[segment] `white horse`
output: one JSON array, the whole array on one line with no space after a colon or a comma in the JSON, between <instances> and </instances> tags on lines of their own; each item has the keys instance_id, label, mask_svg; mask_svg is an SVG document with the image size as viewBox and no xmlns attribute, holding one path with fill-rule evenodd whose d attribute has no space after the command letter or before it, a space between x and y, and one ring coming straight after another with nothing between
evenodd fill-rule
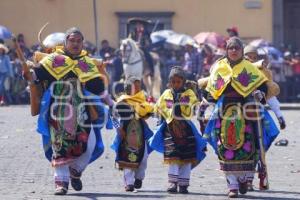
<instances>
[{"instance_id":1,"label":"white horse","mask_svg":"<svg viewBox=\"0 0 300 200\"><path fill-rule=\"evenodd\" d=\"M123 68L124 74L126 79L131 76L135 76L141 79L146 87L146 91L149 95L154 97L157 98L160 96L161 82L160 67L159 56L156 54L152 52L150 53L153 59L154 67L154 73L152 77L149 72L148 70L147 72L147 63L144 56L143 52L140 50L135 41L130 38L129 38L122 40L120 48L122 56Z\"/></svg>"}]
</instances>

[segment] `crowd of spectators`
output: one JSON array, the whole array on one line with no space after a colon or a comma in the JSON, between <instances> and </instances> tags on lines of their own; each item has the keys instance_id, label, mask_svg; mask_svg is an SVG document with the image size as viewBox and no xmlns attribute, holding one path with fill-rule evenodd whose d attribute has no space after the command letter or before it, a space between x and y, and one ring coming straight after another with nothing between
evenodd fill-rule
<instances>
[{"instance_id":1,"label":"crowd of spectators","mask_svg":"<svg viewBox=\"0 0 300 200\"><path fill-rule=\"evenodd\" d=\"M172 66L182 66L186 72L188 79L195 80L209 75L209 69L216 60L224 55L224 50L213 46L209 44L204 44L197 47L192 44L187 44L184 46L174 46L166 44L148 48L148 49L157 53L160 58L160 68L163 90L167 84L167 78ZM29 103L29 95L26 89L26 81L22 80L20 62L16 55L14 49L6 46L3 40L0 40L0 105L19 104ZM278 54L269 53L270 67L273 73L273 80L279 84L281 91L278 99L282 102L299 102L300 98L300 53L286 48L281 50L282 56L278 56ZM96 46L89 42L85 42L85 49L89 52L91 56L97 56L106 61L107 65L106 69L110 77L110 90L113 83L119 81L122 77L123 71L122 64L122 60L119 49L111 47L108 40L103 40L99 51L96 50ZM24 34L18 34L17 39L26 59L31 59L34 51L40 49L40 45L35 45L30 48L26 45ZM229 35L237 35L237 29L227 29Z\"/></svg>"}]
</instances>

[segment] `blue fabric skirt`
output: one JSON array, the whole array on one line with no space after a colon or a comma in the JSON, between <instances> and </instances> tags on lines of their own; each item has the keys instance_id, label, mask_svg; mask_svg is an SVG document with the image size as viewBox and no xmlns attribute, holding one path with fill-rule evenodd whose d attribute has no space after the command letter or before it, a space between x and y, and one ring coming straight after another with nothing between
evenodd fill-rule
<instances>
[{"instance_id":1,"label":"blue fabric skirt","mask_svg":"<svg viewBox=\"0 0 300 200\"><path fill-rule=\"evenodd\" d=\"M94 131L96 140L96 144L90 160L90 163L94 161L102 155L104 151L104 146L101 135L101 130L106 122L106 128L112 128L112 123L110 119L108 114L108 110L101 101L99 97L92 94L84 89L83 94L87 97L94 103L98 113L98 119L92 122L91 127ZM44 92L40 105L40 113L38 118L37 131L42 136L43 148L45 153L45 157L51 162L53 152L52 150L51 139L48 121L50 112L51 97L51 93L50 88Z\"/></svg>"},{"instance_id":2,"label":"blue fabric skirt","mask_svg":"<svg viewBox=\"0 0 300 200\"><path fill-rule=\"evenodd\" d=\"M202 138L201 134L199 133L197 129L192 122L187 120L187 122L192 129L192 131L196 140L196 154L197 164L198 164L204 159L206 155L204 151L205 148L207 143L206 140L207 139ZM160 153L164 154L164 131L167 126L167 123L164 121L158 128L157 132L150 138L150 147L154 150Z\"/></svg>"}]
</instances>

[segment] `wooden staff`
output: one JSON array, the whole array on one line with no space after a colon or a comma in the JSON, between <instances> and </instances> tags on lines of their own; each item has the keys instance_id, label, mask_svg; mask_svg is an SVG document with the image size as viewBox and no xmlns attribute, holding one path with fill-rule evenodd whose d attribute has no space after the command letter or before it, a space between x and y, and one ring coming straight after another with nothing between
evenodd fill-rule
<instances>
[{"instance_id":1,"label":"wooden staff","mask_svg":"<svg viewBox=\"0 0 300 200\"><path fill-rule=\"evenodd\" d=\"M40 104L41 92L38 86L34 84L34 81L32 75L30 71L30 67L27 65L26 60L18 42L16 38L14 36L12 39L16 50L17 56L21 62L23 74L24 77L28 82L30 90L30 99L31 111L31 115L34 116L38 115L39 113Z\"/></svg>"},{"instance_id":2,"label":"wooden staff","mask_svg":"<svg viewBox=\"0 0 300 200\"><path fill-rule=\"evenodd\" d=\"M258 112L256 108L256 112L258 131L259 149L259 154L258 169L260 182L259 183L259 189L262 190L268 190L269 188L269 183L268 179L267 166L266 162L264 145L263 140L263 132L262 128L260 110L258 110ZM260 104L259 101L255 100L256 103Z\"/></svg>"},{"instance_id":3,"label":"wooden staff","mask_svg":"<svg viewBox=\"0 0 300 200\"><path fill-rule=\"evenodd\" d=\"M14 36L13 36L12 40L14 44L16 50L17 56L21 62L22 68L22 70L24 74L24 78L29 81L33 80L32 79L32 77L30 73L30 69L26 62L26 60L23 53L17 40Z\"/></svg>"}]
</instances>

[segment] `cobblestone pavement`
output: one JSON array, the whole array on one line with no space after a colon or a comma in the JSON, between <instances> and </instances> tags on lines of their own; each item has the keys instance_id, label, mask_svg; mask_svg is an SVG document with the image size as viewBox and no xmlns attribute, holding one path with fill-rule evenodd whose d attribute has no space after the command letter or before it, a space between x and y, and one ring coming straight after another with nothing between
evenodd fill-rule
<instances>
[{"instance_id":1,"label":"cobblestone pavement","mask_svg":"<svg viewBox=\"0 0 300 200\"><path fill-rule=\"evenodd\" d=\"M115 156L113 152L109 147L114 135L114 131L103 130L103 136L106 148L102 157L90 165L85 172L82 179L84 187L80 193L70 189L68 195L63 197L58 197L53 195L53 179L52 170L49 163L44 157L41 145L41 139L35 131L37 117L31 117L28 106L0 107L0 200L15 199L67 199L71 200L84 199L92 200L99 199L170 199L174 200L179 199L211 199L216 200L227 199L226 192L226 182L222 173L219 169L217 159L210 147L207 157L200 166L193 170L191 178L190 194L186 195L171 195L166 193L167 183L167 167L162 164L162 156L157 153L152 153L149 158L149 162L145 181L142 189L134 193L128 193L124 192L122 180L122 172L115 169L114 160ZM285 200L300 199L300 158L299 154L300 150L300 133L299 129L300 121L300 111L284 111L288 126L277 139L287 138L289 141L288 147L272 146L267 156L270 184L270 191L262 191L250 192L239 199L269 199L276 200L283 199ZM150 126L154 128L155 120L149 120ZM257 178L255 183L257 186Z\"/></svg>"}]
</instances>

